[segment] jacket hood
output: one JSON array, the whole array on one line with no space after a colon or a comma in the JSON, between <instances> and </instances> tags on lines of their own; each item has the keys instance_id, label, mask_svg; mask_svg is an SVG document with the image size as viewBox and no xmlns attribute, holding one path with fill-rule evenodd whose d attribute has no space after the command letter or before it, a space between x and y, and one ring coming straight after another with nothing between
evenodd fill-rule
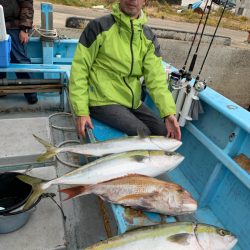
<instances>
[{"instance_id":1,"label":"jacket hood","mask_svg":"<svg viewBox=\"0 0 250 250\"><path fill-rule=\"evenodd\" d=\"M130 19L131 20L133 20L134 27L139 26L137 27L142 27L142 25L143 25L147 22L147 18L144 12L141 9L141 14L139 18L137 19L133 19L127 15L123 13L120 9L120 5L119 3L112 5L113 10L112 15L113 15L115 19L119 26L120 25L125 26L129 28L131 27Z\"/></svg>"}]
</instances>

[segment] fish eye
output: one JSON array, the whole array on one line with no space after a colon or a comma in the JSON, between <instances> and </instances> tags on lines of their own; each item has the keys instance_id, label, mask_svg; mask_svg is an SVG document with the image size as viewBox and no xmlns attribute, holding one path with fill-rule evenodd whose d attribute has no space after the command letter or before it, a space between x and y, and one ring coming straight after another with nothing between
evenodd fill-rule
<instances>
[{"instance_id":1,"label":"fish eye","mask_svg":"<svg viewBox=\"0 0 250 250\"><path fill-rule=\"evenodd\" d=\"M219 235L224 236L228 235L229 233L226 231L222 229L219 229L218 232Z\"/></svg>"}]
</instances>

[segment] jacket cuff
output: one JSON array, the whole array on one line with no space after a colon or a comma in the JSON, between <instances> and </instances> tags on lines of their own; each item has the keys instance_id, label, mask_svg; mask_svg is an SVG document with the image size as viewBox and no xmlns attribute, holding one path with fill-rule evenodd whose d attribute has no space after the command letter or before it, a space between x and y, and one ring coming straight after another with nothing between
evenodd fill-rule
<instances>
[{"instance_id":1,"label":"jacket cuff","mask_svg":"<svg viewBox=\"0 0 250 250\"><path fill-rule=\"evenodd\" d=\"M165 122L165 118L166 118L171 115L176 115L176 113L174 112L167 112L165 113L161 113L160 116L163 120L164 119Z\"/></svg>"},{"instance_id":2,"label":"jacket cuff","mask_svg":"<svg viewBox=\"0 0 250 250\"><path fill-rule=\"evenodd\" d=\"M83 110L85 109L77 109L79 108L75 105L72 105L74 112L76 116L88 116L89 114L89 109Z\"/></svg>"}]
</instances>

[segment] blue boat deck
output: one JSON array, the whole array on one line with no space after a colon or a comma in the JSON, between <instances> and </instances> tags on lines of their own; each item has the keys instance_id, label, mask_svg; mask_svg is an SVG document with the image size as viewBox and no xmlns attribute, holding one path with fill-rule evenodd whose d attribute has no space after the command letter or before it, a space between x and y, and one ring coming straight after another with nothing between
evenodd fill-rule
<instances>
[{"instance_id":1,"label":"blue boat deck","mask_svg":"<svg viewBox=\"0 0 250 250\"><path fill-rule=\"evenodd\" d=\"M190 192L194 198L198 201L199 207L195 214L184 216L177 218L168 218L168 222L179 220L191 220L214 225L228 229L235 233L239 239L239 244L233 249L250 249L250 242L247 238L247 233L250 228L250 224L248 218L249 214L250 194L249 190L250 186L250 175L236 163L233 159L236 155L245 154L248 158L250 155L250 138L249 134L250 130L250 114L245 110L234 103L208 88L201 96L205 114L200 117L199 121L195 121L186 125L182 130L182 140L183 144L178 151L185 156L185 160L181 163L179 167L159 177L163 179L172 181L180 185ZM94 121L94 136L99 141L120 137L125 135L97 121ZM122 233L137 225L132 225L126 222L126 211L119 206L112 206L113 211L118 225L118 232ZM149 96L146 101L149 107L155 108ZM147 216L154 218L154 214L148 212ZM217 101L217 99L222 100L215 104L210 100Z\"/></svg>"}]
</instances>

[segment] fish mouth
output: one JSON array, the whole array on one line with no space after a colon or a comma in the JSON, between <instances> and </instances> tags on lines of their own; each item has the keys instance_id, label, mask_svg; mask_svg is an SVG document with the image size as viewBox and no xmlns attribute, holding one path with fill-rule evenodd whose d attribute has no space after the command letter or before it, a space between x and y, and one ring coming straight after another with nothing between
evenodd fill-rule
<instances>
[{"instance_id":1,"label":"fish mouth","mask_svg":"<svg viewBox=\"0 0 250 250\"><path fill-rule=\"evenodd\" d=\"M185 157L179 154L178 153L179 158L177 159L178 163L181 163L184 159Z\"/></svg>"},{"instance_id":2,"label":"fish mouth","mask_svg":"<svg viewBox=\"0 0 250 250\"><path fill-rule=\"evenodd\" d=\"M165 155L170 157L174 160L179 163L184 160L184 156L177 152L173 152L165 151L162 153L165 154Z\"/></svg>"},{"instance_id":3,"label":"fish mouth","mask_svg":"<svg viewBox=\"0 0 250 250\"><path fill-rule=\"evenodd\" d=\"M183 206L183 210L190 212L190 213L196 211L198 206L197 207L197 203L195 202L191 202L189 203L184 203Z\"/></svg>"},{"instance_id":4,"label":"fish mouth","mask_svg":"<svg viewBox=\"0 0 250 250\"><path fill-rule=\"evenodd\" d=\"M176 152L174 151L177 150L182 144L182 142L181 141L177 141L175 144L175 146L174 144L171 148L170 147L168 151L172 152Z\"/></svg>"},{"instance_id":5,"label":"fish mouth","mask_svg":"<svg viewBox=\"0 0 250 250\"><path fill-rule=\"evenodd\" d=\"M174 152L176 154L172 155L174 156L174 160L176 164L177 167L185 158L184 156L178 153Z\"/></svg>"},{"instance_id":6,"label":"fish mouth","mask_svg":"<svg viewBox=\"0 0 250 250\"><path fill-rule=\"evenodd\" d=\"M186 190L184 193L189 196L185 197L184 196L183 203L183 210L186 211L191 212L189 213L196 211L198 206L197 203L190 195Z\"/></svg>"},{"instance_id":7,"label":"fish mouth","mask_svg":"<svg viewBox=\"0 0 250 250\"><path fill-rule=\"evenodd\" d=\"M230 248L231 249L232 248L237 244L238 240L234 235L230 235L229 237L228 235L228 240L230 243L229 242Z\"/></svg>"}]
</instances>

